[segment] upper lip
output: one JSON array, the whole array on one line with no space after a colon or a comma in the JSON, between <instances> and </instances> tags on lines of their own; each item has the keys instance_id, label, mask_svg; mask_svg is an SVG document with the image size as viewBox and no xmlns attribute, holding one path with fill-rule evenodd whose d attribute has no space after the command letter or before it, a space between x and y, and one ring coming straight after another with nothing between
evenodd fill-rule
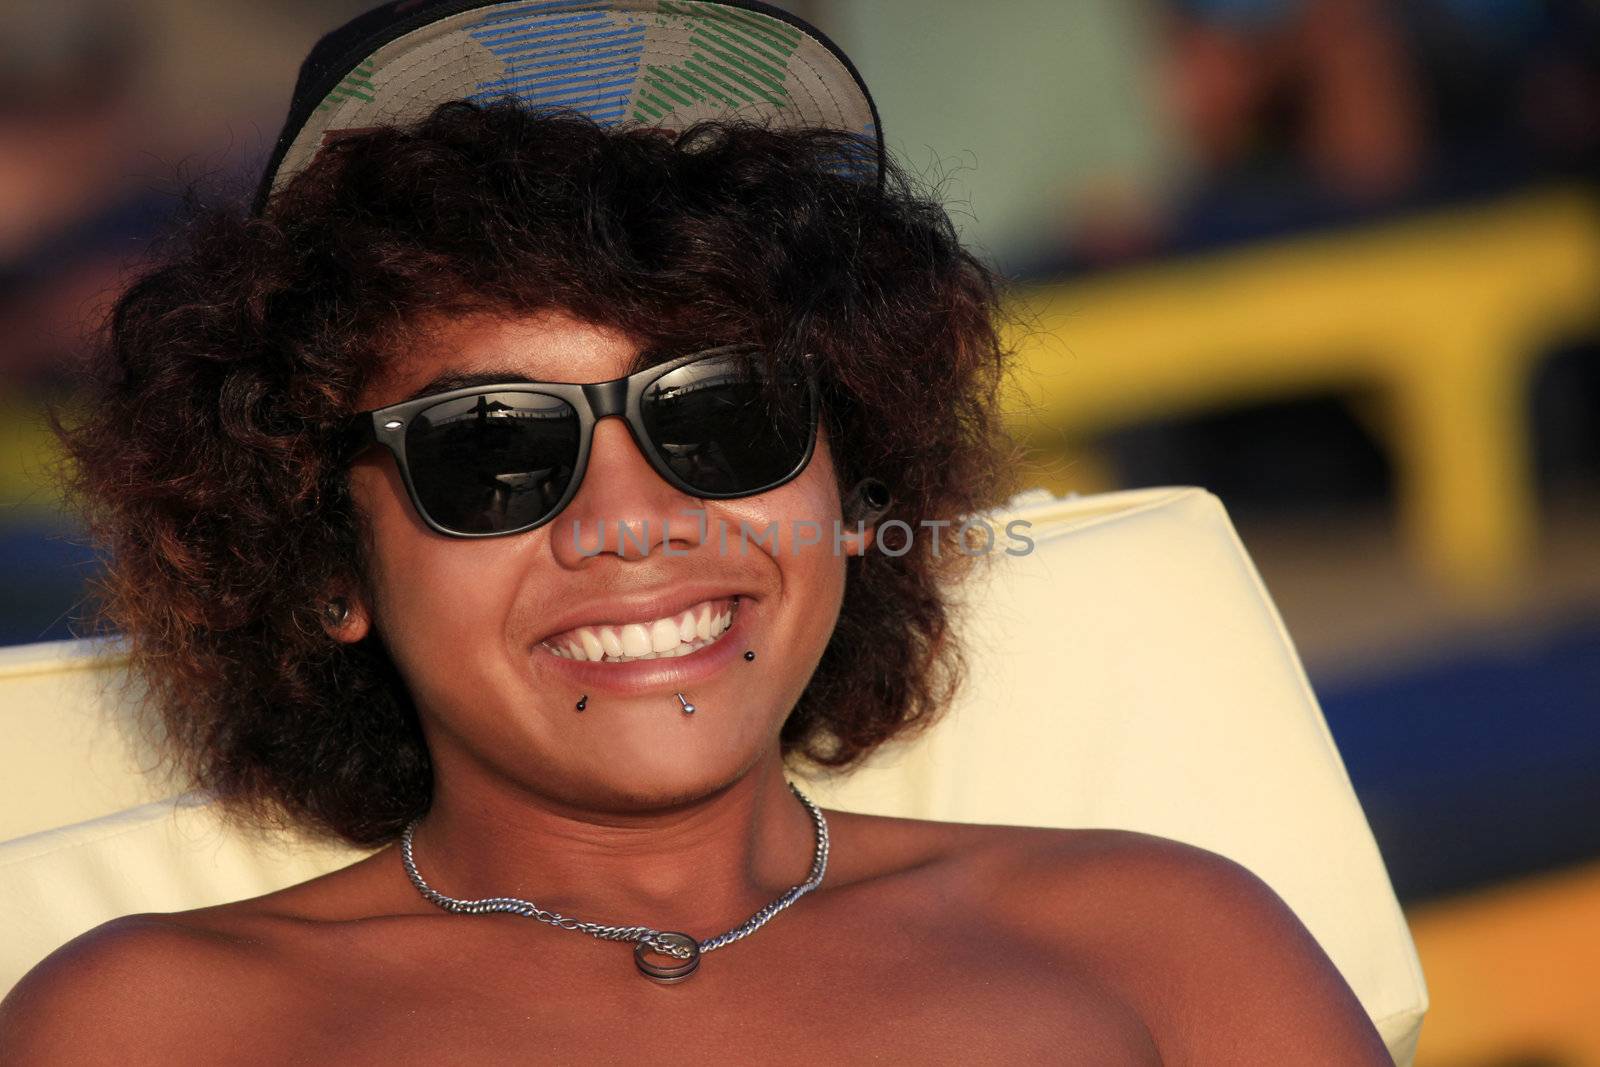
<instances>
[{"instance_id":1,"label":"upper lip","mask_svg":"<svg viewBox=\"0 0 1600 1067\"><path fill-rule=\"evenodd\" d=\"M534 643L538 644L551 637L582 626L616 625L639 622L643 623L679 615L687 609L704 601L738 596L748 598L748 594L724 584L679 584L671 586L637 592L624 596L587 600L572 610L549 621L548 627Z\"/></svg>"}]
</instances>

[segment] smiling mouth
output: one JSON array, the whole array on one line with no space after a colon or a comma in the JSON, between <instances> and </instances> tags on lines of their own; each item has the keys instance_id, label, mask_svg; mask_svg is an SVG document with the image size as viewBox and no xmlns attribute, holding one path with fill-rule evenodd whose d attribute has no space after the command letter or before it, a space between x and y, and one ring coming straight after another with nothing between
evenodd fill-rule
<instances>
[{"instance_id":1,"label":"smiling mouth","mask_svg":"<svg viewBox=\"0 0 1600 1067\"><path fill-rule=\"evenodd\" d=\"M625 663L639 660L668 659L689 655L717 642L730 627L737 612L741 597L733 596L704 601L672 616L654 620L578 627L544 639L540 645L559 658L598 663Z\"/></svg>"}]
</instances>

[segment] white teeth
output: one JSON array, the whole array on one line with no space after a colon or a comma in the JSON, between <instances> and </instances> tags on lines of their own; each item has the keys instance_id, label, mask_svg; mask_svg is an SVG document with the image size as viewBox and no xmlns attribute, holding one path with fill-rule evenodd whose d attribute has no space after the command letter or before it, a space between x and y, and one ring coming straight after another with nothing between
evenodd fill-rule
<instances>
[{"instance_id":1,"label":"white teeth","mask_svg":"<svg viewBox=\"0 0 1600 1067\"><path fill-rule=\"evenodd\" d=\"M678 646L680 642L678 627L671 619L660 619L650 625L651 652L664 653Z\"/></svg>"},{"instance_id":2,"label":"white teeth","mask_svg":"<svg viewBox=\"0 0 1600 1067\"><path fill-rule=\"evenodd\" d=\"M626 625L621 628L620 635L624 654L630 656L639 656L653 651L650 634L644 625L635 623Z\"/></svg>"},{"instance_id":3,"label":"white teeth","mask_svg":"<svg viewBox=\"0 0 1600 1067\"><path fill-rule=\"evenodd\" d=\"M690 654L712 643L730 626L737 604L736 598L731 605L726 602L707 602L674 616L647 623L632 623L619 626L581 626L555 639L547 639L544 646L558 657L589 662L630 662L637 659L672 658Z\"/></svg>"}]
</instances>

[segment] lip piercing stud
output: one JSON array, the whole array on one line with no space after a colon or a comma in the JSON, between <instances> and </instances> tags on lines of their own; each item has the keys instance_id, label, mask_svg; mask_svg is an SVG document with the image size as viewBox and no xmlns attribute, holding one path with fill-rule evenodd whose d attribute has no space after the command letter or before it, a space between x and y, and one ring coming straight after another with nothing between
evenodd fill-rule
<instances>
[{"instance_id":1,"label":"lip piercing stud","mask_svg":"<svg viewBox=\"0 0 1600 1067\"><path fill-rule=\"evenodd\" d=\"M682 706L682 710L684 714L693 714L696 709L694 705L686 701L681 692L676 694L677 698Z\"/></svg>"},{"instance_id":2,"label":"lip piercing stud","mask_svg":"<svg viewBox=\"0 0 1600 1067\"><path fill-rule=\"evenodd\" d=\"M576 710L580 712L585 710L587 700L587 696L585 693L576 704Z\"/></svg>"},{"instance_id":3,"label":"lip piercing stud","mask_svg":"<svg viewBox=\"0 0 1600 1067\"><path fill-rule=\"evenodd\" d=\"M743 658L747 661L753 661L755 658L755 654L753 650L748 650L743 654Z\"/></svg>"}]
</instances>

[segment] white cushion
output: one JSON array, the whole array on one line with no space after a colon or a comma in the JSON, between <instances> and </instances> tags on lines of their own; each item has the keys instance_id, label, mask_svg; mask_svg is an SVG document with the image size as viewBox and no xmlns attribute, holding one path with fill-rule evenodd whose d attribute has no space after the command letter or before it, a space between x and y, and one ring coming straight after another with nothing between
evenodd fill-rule
<instances>
[{"instance_id":1,"label":"white cushion","mask_svg":"<svg viewBox=\"0 0 1600 1067\"><path fill-rule=\"evenodd\" d=\"M157 757L136 732L130 711L141 689L124 674L125 658L116 641L86 640L59 641L0 648L0 759L4 759L4 773L0 775L0 842L54 826L82 821L177 793L180 786L156 772Z\"/></svg>"}]
</instances>

